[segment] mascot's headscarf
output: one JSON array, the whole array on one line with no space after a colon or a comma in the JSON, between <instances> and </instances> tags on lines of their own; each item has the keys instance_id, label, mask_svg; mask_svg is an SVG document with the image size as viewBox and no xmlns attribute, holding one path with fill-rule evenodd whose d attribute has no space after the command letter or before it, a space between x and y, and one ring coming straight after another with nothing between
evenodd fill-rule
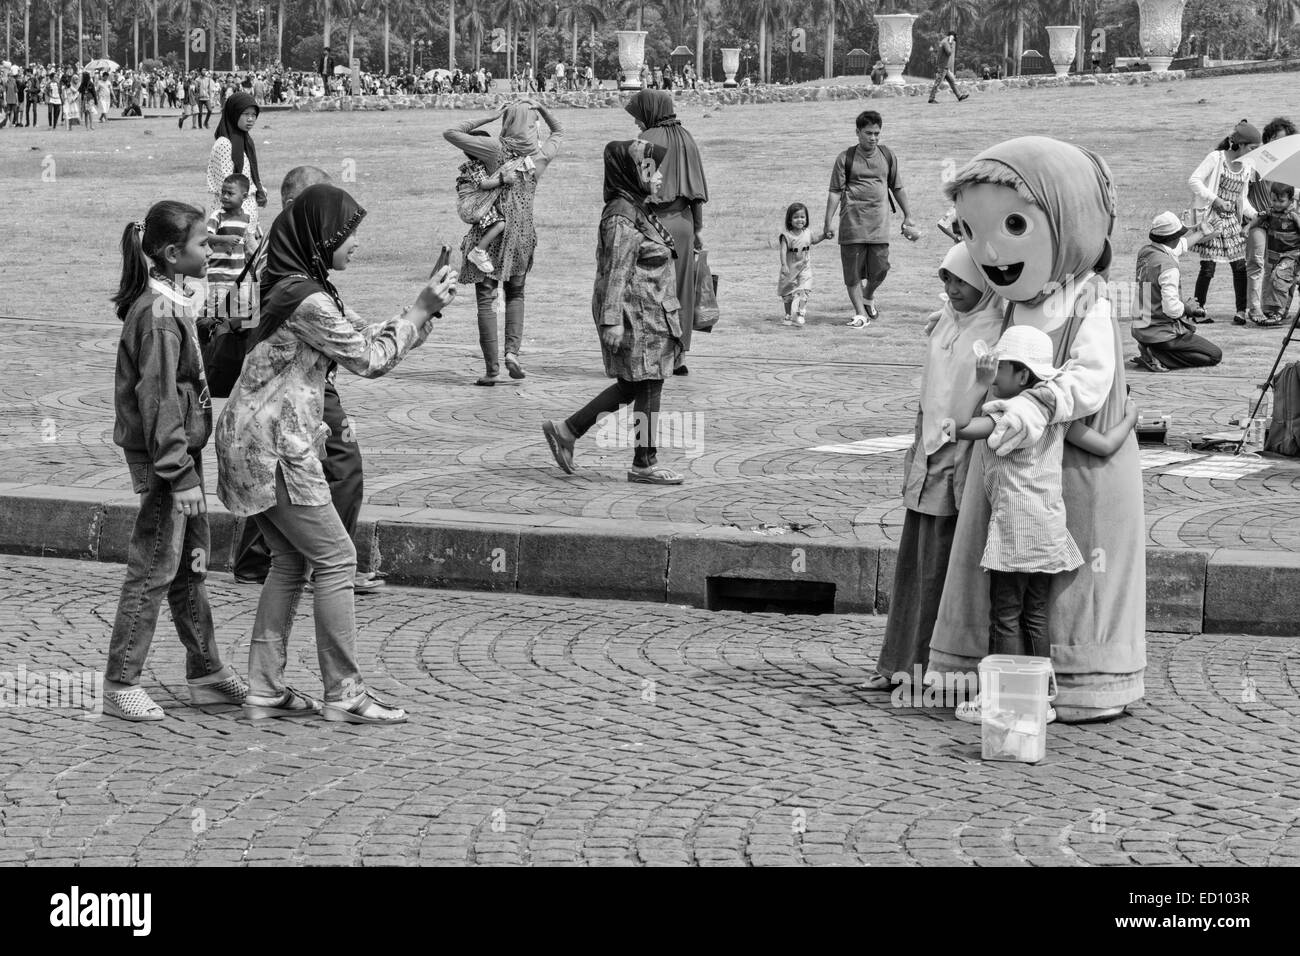
<instances>
[{"instance_id":1,"label":"mascot's headscarf","mask_svg":"<svg viewBox=\"0 0 1300 956\"><path fill-rule=\"evenodd\" d=\"M1105 160L1089 149L1046 137L1026 136L1005 141L979 154L972 162L993 161L1008 167L1025 183L1035 202L1044 210L1051 225L1054 252L1051 282L1063 284L1090 271L1107 279L1112 256L1110 237L1116 217L1116 195L1113 176ZM1048 296L1041 293L1025 304L1036 305Z\"/></svg>"}]
</instances>

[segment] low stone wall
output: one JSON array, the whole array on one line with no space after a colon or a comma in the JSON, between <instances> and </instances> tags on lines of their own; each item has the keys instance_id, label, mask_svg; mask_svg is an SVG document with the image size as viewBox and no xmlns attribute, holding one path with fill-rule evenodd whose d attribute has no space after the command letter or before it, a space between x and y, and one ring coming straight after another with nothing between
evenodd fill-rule
<instances>
[{"instance_id":1,"label":"low stone wall","mask_svg":"<svg viewBox=\"0 0 1300 956\"><path fill-rule=\"evenodd\" d=\"M746 88L673 91L674 98L679 105L704 107L777 103L880 99L929 95L930 83L894 85L767 86ZM434 94L420 95L331 97L301 100L292 108L308 112L361 110L376 111L415 109L462 110L493 110L525 94L495 92L487 94ZM984 81L963 81L958 84L964 93L991 93L1028 88L1117 86L1175 82L1186 78L1183 71L1170 71L1163 73L1141 72L1133 73L1030 76ZM632 93L598 89L592 92L532 93L532 98L549 107L581 109L622 108Z\"/></svg>"}]
</instances>

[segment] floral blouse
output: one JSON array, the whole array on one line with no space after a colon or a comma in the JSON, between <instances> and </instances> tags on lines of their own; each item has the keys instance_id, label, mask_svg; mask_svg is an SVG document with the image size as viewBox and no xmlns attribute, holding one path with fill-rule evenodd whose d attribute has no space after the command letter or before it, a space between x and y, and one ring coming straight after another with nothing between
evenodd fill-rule
<instances>
[{"instance_id":1,"label":"floral blouse","mask_svg":"<svg viewBox=\"0 0 1300 956\"><path fill-rule=\"evenodd\" d=\"M367 325L351 310L341 313L326 293L318 292L306 297L284 324L247 354L238 380L216 423L215 440L218 456L218 497L229 511L241 517L263 512L276 505L276 467L280 466L291 503L318 507L332 502L321 464L330 430L323 420L324 384L334 362L362 377L377 378L396 366L406 353L424 342L429 325L422 330L401 315L379 324Z\"/></svg>"}]
</instances>

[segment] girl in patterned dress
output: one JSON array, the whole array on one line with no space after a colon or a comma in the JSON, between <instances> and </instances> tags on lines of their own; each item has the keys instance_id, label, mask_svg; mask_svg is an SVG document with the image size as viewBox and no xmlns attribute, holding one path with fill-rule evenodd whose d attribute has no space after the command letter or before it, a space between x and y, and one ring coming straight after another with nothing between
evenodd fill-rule
<instances>
[{"instance_id":1,"label":"girl in patterned dress","mask_svg":"<svg viewBox=\"0 0 1300 956\"><path fill-rule=\"evenodd\" d=\"M778 282L778 294L783 300L785 316L782 324L786 326L804 326L806 318L806 306L812 287L812 273L810 259L810 247L826 239L824 231L814 237L809 227L809 215L807 207L802 203L793 203L788 207L785 218L785 228L779 238L781 266Z\"/></svg>"},{"instance_id":2,"label":"girl in patterned dress","mask_svg":"<svg viewBox=\"0 0 1300 956\"><path fill-rule=\"evenodd\" d=\"M1245 256L1246 238L1242 222L1253 220L1257 214L1248 197L1249 186L1255 177L1253 170L1241 159L1260 144L1261 137L1257 129L1243 119L1224 143L1204 159L1188 180L1195 196L1194 209L1198 225L1214 233L1192 247L1201 257L1200 269L1195 285L1194 296L1203 309L1206 304L1210 284L1219 262L1228 262L1232 270L1235 301L1234 325L1246 325L1248 285ZM1207 317L1200 321L1213 321Z\"/></svg>"},{"instance_id":3,"label":"girl in patterned dress","mask_svg":"<svg viewBox=\"0 0 1300 956\"><path fill-rule=\"evenodd\" d=\"M1137 406L1129 399L1123 420L1103 434L1080 422L1048 424L1038 442L1003 455L989 455L982 479L991 510L986 544L980 564L988 573L991 605L988 654L1024 654L1050 659L1051 647L1048 632L1048 598L1053 575L1074 570L1083 564L1083 557L1068 530L1062 491L1062 458L1065 441L1100 457L1109 457L1122 444L1137 421ZM1053 348L1049 335L1031 326L1013 326L1006 330L992 353L977 354L977 383L991 387L994 398L1009 399L1060 374L1052 364ZM944 431L949 440L978 440L990 437L1002 412L963 421L944 421ZM979 698L958 707L959 720L979 721ZM1055 716L1049 707L1049 722Z\"/></svg>"}]
</instances>

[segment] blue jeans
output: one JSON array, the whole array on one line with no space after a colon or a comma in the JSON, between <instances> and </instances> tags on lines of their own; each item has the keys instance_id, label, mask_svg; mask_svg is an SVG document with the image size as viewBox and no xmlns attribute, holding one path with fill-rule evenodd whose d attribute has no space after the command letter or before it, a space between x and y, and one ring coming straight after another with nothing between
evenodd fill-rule
<instances>
[{"instance_id":1,"label":"blue jeans","mask_svg":"<svg viewBox=\"0 0 1300 956\"><path fill-rule=\"evenodd\" d=\"M301 593L308 577L308 565L314 570L314 616L318 660L326 701L336 701L362 693L366 689L355 660L356 625L353 588L356 562L356 550L333 504L310 506L291 504L281 470L276 468L276 505L254 517L271 551L271 566L261 593L251 639L248 674L251 696L276 697L283 695L288 642Z\"/></svg>"},{"instance_id":2,"label":"blue jeans","mask_svg":"<svg viewBox=\"0 0 1300 956\"><path fill-rule=\"evenodd\" d=\"M149 463L129 465L135 491L141 495L140 506L129 545L126 579L123 583L110 643L105 679L127 685L138 684L154 635L161 604L165 595L175 627L186 652L186 676L189 681L220 671L223 667L214 635L213 621L204 583L211 550L208 514L184 516L174 510L170 484L159 477ZM195 468L202 479L201 453L192 454Z\"/></svg>"},{"instance_id":3,"label":"blue jeans","mask_svg":"<svg viewBox=\"0 0 1300 956\"><path fill-rule=\"evenodd\" d=\"M477 313L480 344L487 376L496 376L499 372L498 332L495 305L495 292L498 282L494 279L484 279L476 284ZM526 273L507 279L504 284L505 308L505 352L519 356L524 322L525 290Z\"/></svg>"},{"instance_id":4,"label":"blue jeans","mask_svg":"<svg viewBox=\"0 0 1300 956\"><path fill-rule=\"evenodd\" d=\"M990 578L990 654L1025 655L1044 657L1051 657L1048 629L1048 601L1052 575L1045 573L994 571L988 571Z\"/></svg>"}]
</instances>

